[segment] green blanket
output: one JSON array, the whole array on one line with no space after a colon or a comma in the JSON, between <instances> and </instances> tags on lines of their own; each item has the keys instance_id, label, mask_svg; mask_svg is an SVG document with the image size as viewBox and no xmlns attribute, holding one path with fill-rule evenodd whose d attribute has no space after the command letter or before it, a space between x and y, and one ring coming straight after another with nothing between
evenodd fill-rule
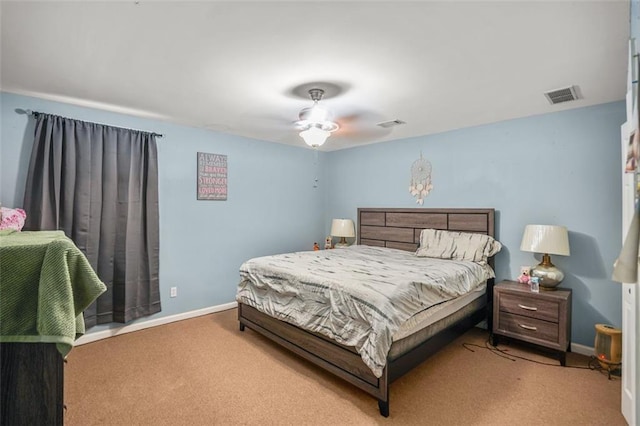
<instances>
[{"instance_id":1,"label":"green blanket","mask_svg":"<svg viewBox=\"0 0 640 426\"><path fill-rule=\"evenodd\" d=\"M48 231L26 232L0 231L0 342L33 342L56 343L61 355L66 356L71 349L76 338L83 334L85 330L82 312L101 294L106 290L106 286L100 280L84 255L62 231Z\"/></svg>"}]
</instances>

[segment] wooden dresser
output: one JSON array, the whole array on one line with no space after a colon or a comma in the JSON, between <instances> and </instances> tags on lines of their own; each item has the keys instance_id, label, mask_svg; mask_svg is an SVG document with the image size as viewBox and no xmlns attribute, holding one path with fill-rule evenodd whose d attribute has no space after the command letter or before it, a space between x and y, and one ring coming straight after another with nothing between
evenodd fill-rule
<instances>
[{"instance_id":1,"label":"wooden dresser","mask_svg":"<svg viewBox=\"0 0 640 426\"><path fill-rule=\"evenodd\" d=\"M1 371L0 424L17 426L24 425L63 425L63 359L54 343L0 343Z\"/></svg>"},{"instance_id":2,"label":"wooden dresser","mask_svg":"<svg viewBox=\"0 0 640 426\"><path fill-rule=\"evenodd\" d=\"M493 301L493 317L492 344L497 345L500 336L512 338L558 351L561 365L566 366L566 352L570 350L571 334L571 289L559 289L552 291L531 292L528 285L510 281L502 281L494 286Z\"/></svg>"},{"instance_id":3,"label":"wooden dresser","mask_svg":"<svg viewBox=\"0 0 640 426\"><path fill-rule=\"evenodd\" d=\"M0 309L0 425L62 425L64 420L63 389L64 358L72 348L76 337L84 333L85 329L82 313L106 288L94 271L85 256L62 231L32 231L16 232L5 230L0 232L0 265L2 265Z\"/></svg>"}]
</instances>

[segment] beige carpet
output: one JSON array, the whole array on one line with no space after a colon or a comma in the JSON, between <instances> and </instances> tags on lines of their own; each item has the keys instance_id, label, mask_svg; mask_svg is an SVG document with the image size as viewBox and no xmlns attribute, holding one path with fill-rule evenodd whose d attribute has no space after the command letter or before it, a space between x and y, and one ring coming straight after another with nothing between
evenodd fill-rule
<instances>
[{"instance_id":1,"label":"beige carpet","mask_svg":"<svg viewBox=\"0 0 640 426\"><path fill-rule=\"evenodd\" d=\"M127 334L74 348L65 367L65 425L205 425L222 424L299 425L303 424L352 425L390 424L419 425L626 425L620 410L620 379L608 380L606 375L594 370L546 366L522 360L511 361L480 348L465 349L462 344L466 342L483 346L488 334L480 329L473 329L390 386L390 418L380 417L375 399L279 347L249 329L240 333L235 309ZM551 364L558 362L529 348L512 345L502 347L513 353ZM586 366L588 358L569 353L568 365Z\"/></svg>"}]
</instances>

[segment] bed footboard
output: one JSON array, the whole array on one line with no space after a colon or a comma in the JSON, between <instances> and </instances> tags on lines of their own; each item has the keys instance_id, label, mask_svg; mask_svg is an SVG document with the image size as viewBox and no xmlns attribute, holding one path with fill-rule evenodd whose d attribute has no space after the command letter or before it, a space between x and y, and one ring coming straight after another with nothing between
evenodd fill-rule
<instances>
[{"instance_id":1,"label":"bed footboard","mask_svg":"<svg viewBox=\"0 0 640 426\"><path fill-rule=\"evenodd\" d=\"M387 418L390 412L389 395L389 385L446 345L487 317L487 306L466 317L435 335L410 351L398 358L388 362L380 379L374 376L354 348L342 345L321 335L307 331L295 326L271 317L249 306L238 303L238 316L240 331L244 330L245 326L259 333L311 362L345 380L378 399L379 414Z\"/></svg>"},{"instance_id":2,"label":"bed footboard","mask_svg":"<svg viewBox=\"0 0 640 426\"><path fill-rule=\"evenodd\" d=\"M360 356L353 348L345 346L315 333L312 333L295 326L271 317L247 305L238 303L238 317L241 332L246 326L288 349L309 361L345 380L378 399L381 413L384 417L389 415L387 369L385 369L381 378L375 377L369 368L365 365Z\"/></svg>"}]
</instances>

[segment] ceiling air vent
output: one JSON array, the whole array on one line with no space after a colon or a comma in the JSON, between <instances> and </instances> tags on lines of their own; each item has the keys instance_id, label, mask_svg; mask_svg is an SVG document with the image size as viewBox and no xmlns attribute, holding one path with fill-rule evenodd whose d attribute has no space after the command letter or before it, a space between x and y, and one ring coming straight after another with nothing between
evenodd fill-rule
<instances>
[{"instance_id":1,"label":"ceiling air vent","mask_svg":"<svg viewBox=\"0 0 640 426\"><path fill-rule=\"evenodd\" d=\"M572 101L579 99L577 92L577 86L570 86L568 87L554 90L543 93L549 102L553 105L565 102Z\"/></svg>"},{"instance_id":2,"label":"ceiling air vent","mask_svg":"<svg viewBox=\"0 0 640 426\"><path fill-rule=\"evenodd\" d=\"M406 124L407 123L403 121L398 119L396 119L392 120L378 123L376 125L384 128L388 128L399 125Z\"/></svg>"}]
</instances>

